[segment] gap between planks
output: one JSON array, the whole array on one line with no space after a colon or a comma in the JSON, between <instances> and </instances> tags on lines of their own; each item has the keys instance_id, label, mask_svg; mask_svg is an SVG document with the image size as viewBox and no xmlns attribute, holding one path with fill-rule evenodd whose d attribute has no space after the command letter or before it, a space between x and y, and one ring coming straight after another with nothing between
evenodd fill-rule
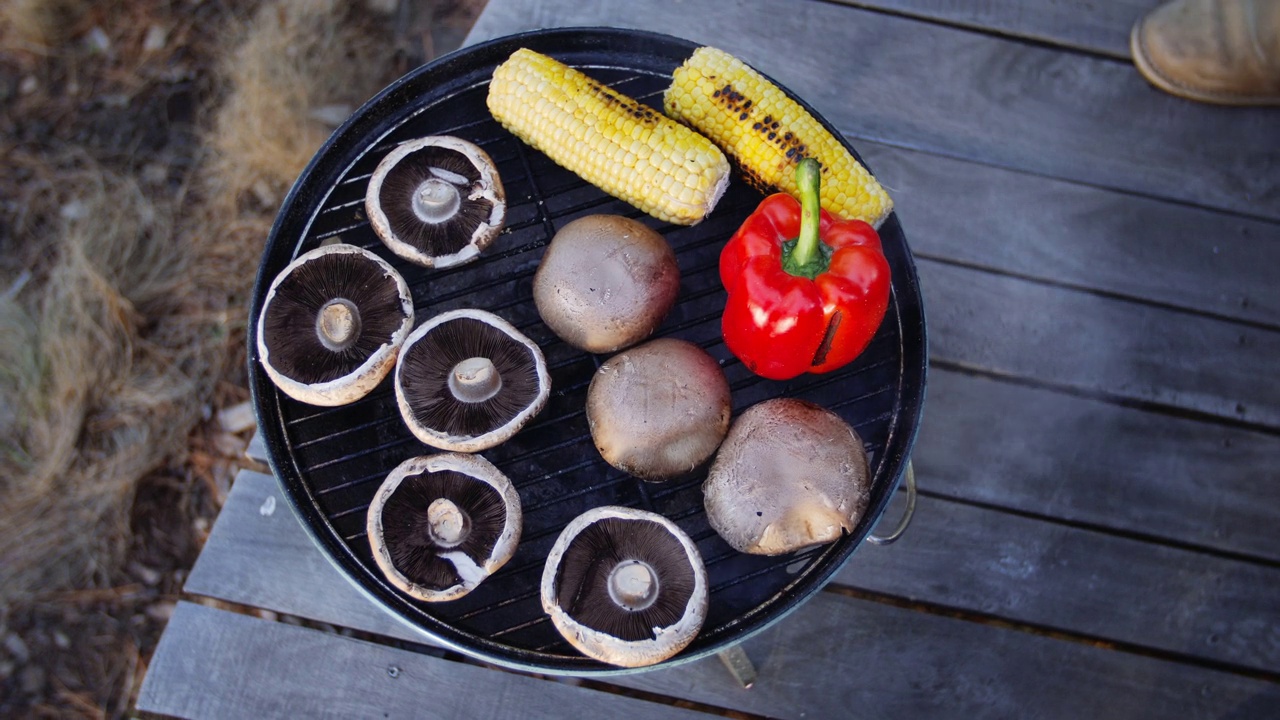
<instances>
[{"instance_id":1,"label":"gap between planks","mask_svg":"<svg viewBox=\"0 0 1280 720\"><path fill-rule=\"evenodd\" d=\"M1000 615L1017 625L1057 628L1070 635L1103 638L1171 653L1192 647L1217 662L1278 670L1280 658L1266 654L1266 627L1276 628L1274 610L1268 611L1267 588L1274 585L1277 572L1068 528L1048 526L979 509L950 506L942 501L922 501L915 524L891 550L860 548L834 582L889 596L913 596L915 600L944 607L964 607L978 615ZM367 600L321 553L289 510L278 517L262 515L260 508L281 492L271 476L242 473L205 549L187 581L185 591L332 622L348 617L367 617L360 629L423 641L425 636ZM1165 569L1173 581L1140 605L1133 605L1133 595L1160 590ZM291 589L300 586L330 586L330 592L299 595ZM1183 590L1199 587L1207 592L1194 602ZM1132 561L1143 563L1139 573L1118 571ZM1101 575L1101 584L1085 593L1091 573ZM1165 626L1167 617L1184 617L1181 628ZM1124 586L1131 577L1143 582L1142 589ZM1249 629L1261 625L1262 636Z\"/></svg>"},{"instance_id":2,"label":"gap between planks","mask_svg":"<svg viewBox=\"0 0 1280 720\"><path fill-rule=\"evenodd\" d=\"M1131 717L1157 717L1185 706L1191 715L1212 716L1248 698L1277 692L1245 678L997 628L896 609L876 610L876 603L842 602L835 593L819 593L789 618L746 643L746 650L760 669L761 681L745 694L714 657L669 669L601 681L712 705L783 717L818 716L854 702L890 714L904 704L927 716L954 716L958 708L977 716L1003 716L1034 701L1045 687L1089 687L1088 697L1048 709L1045 716L1074 717L1098 710L1078 705L1105 700ZM297 613L304 602L323 620L363 629L378 628L394 637L421 638L357 592L321 555L288 512L265 523L258 511L264 500L251 489L278 495L274 478L246 473L233 488L233 495L189 580L187 591L226 595L249 582L283 583L288 589L302 584L314 590L304 594L287 592L273 596L283 612ZM938 677L936 692L921 695L917 683L923 677ZM977 697L966 694L977 686L991 690ZM263 605L263 596L256 592L246 601ZM325 595L350 597L352 602L325 600ZM1200 695L1200 687L1215 687L1215 695ZM939 696L951 701L928 711ZM242 573L235 579L223 575L230 569ZM274 535L253 536L272 527ZM1049 673L1046 662L1062 670ZM833 635L831 622L843 630Z\"/></svg>"},{"instance_id":3,"label":"gap between planks","mask_svg":"<svg viewBox=\"0 0 1280 720\"><path fill-rule=\"evenodd\" d=\"M658 0L608 0L586 5L569 0L525 0L487 8L467 38L470 43L537 27L608 25L683 35L733 52L802 96L838 128L867 139L1098 186L1280 220L1280 187L1270 169L1280 166L1280 154L1272 141L1276 115L1273 111L1206 107L1171 97L1151 87L1131 66L1110 59L1094 58L903 17L819 2L792 2L782 14L774 4L761 1L685 2L679 15L663 11ZM843 73L818 58L857 58ZM807 38L806 53L794 53L795 37Z\"/></svg>"},{"instance_id":4,"label":"gap between planks","mask_svg":"<svg viewBox=\"0 0 1280 720\"><path fill-rule=\"evenodd\" d=\"M195 718L227 718L281 716L399 717L558 718L570 707L585 717L669 718L708 718L704 708L680 707L639 698L439 658L331 634L181 602L169 623L144 678L137 705L139 711Z\"/></svg>"},{"instance_id":5,"label":"gap between planks","mask_svg":"<svg viewBox=\"0 0 1280 720\"><path fill-rule=\"evenodd\" d=\"M1072 52L1103 56L1130 63L1129 33L1135 22L1164 0L1112 0L1102 4L1081 0L1052 1L1042 0L993 0L979 3L950 0L821 0L827 2L916 19Z\"/></svg>"}]
</instances>

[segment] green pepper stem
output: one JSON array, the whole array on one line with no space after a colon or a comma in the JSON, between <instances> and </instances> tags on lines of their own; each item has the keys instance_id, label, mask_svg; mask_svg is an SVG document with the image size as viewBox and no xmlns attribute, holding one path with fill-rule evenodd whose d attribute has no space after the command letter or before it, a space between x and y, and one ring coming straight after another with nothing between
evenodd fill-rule
<instances>
[{"instance_id":1,"label":"green pepper stem","mask_svg":"<svg viewBox=\"0 0 1280 720\"><path fill-rule=\"evenodd\" d=\"M800 228L797 243L792 254L792 260L797 266L804 267L812 261L818 251L819 239L820 193L820 165L816 159L806 157L801 160L797 167L796 174L801 212Z\"/></svg>"}]
</instances>

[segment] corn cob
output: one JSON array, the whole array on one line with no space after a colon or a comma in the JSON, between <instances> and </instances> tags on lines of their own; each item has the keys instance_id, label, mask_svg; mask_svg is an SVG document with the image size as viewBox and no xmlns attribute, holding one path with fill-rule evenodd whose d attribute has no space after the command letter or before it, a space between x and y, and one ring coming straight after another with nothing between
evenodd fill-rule
<instances>
[{"instance_id":1,"label":"corn cob","mask_svg":"<svg viewBox=\"0 0 1280 720\"><path fill-rule=\"evenodd\" d=\"M546 154L555 162L607 192L664 221L687 225L696 223L712 210L728 183L730 168L726 156L708 139L636 101L551 58L527 49L519 49L494 71L487 98L488 109L499 123L525 142Z\"/></svg>"},{"instance_id":2,"label":"corn cob","mask_svg":"<svg viewBox=\"0 0 1280 720\"><path fill-rule=\"evenodd\" d=\"M805 156L818 160L822 167L821 206L838 217L861 219L878 227L892 210L892 200L876 180L820 122L766 78L730 54L711 47L701 47L673 73L673 82L664 94L664 112L710 137L734 159L747 182L764 192L780 190L796 195L795 166Z\"/></svg>"}]
</instances>

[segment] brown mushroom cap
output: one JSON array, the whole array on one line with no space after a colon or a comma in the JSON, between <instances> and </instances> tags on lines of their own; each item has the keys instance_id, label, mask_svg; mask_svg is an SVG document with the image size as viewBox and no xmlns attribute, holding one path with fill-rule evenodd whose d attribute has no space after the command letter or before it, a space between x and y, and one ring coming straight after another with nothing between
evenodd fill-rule
<instances>
[{"instance_id":1,"label":"brown mushroom cap","mask_svg":"<svg viewBox=\"0 0 1280 720\"><path fill-rule=\"evenodd\" d=\"M692 342L661 337L620 353L601 365L588 387L586 410L590 431L599 452L610 465L648 481L667 480L694 470L710 458L726 435L731 417L731 394L725 375L715 359Z\"/></svg>"},{"instance_id":2,"label":"brown mushroom cap","mask_svg":"<svg viewBox=\"0 0 1280 720\"><path fill-rule=\"evenodd\" d=\"M678 653L695 638L706 617L709 593L705 566L696 546L686 533L668 519L655 513L623 507L608 506L591 509L568 523L549 553L541 581L541 603L559 632L579 651L599 661L625 667L640 667L655 664Z\"/></svg>"},{"instance_id":3,"label":"brown mushroom cap","mask_svg":"<svg viewBox=\"0 0 1280 720\"><path fill-rule=\"evenodd\" d=\"M836 540L855 527L869 503L869 468L863 443L855 431L836 414L808 401L780 397L750 407L734 422L713 463L702 489L709 523L727 543L743 553L777 555Z\"/></svg>"},{"instance_id":4,"label":"brown mushroom cap","mask_svg":"<svg viewBox=\"0 0 1280 720\"><path fill-rule=\"evenodd\" d=\"M481 456L453 453L410 458L393 470L378 489L367 512L367 533L376 564L390 582L416 599L427 601L447 601L463 596L506 563L514 553L523 528L519 495L508 478Z\"/></svg>"},{"instance_id":5,"label":"brown mushroom cap","mask_svg":"<svg viewBox=\"0 0 1280 720\"><path fill-rule=\"evenodd\" d=\"M653 333L673 306L679 291L679 270L673 250L661 235L641 222L617 215L593 215L574 220L559 230L544 253L534 279L533 290L534 301L542 319L554 333L573 347L593 353L610 353L639 342Z\"/></svg>"},{"instance_id":6,"label":"brown mushroom cap","mask_svg":"<svg viewBox=\"0 0 1280 720\"><path fill-rule=\"evenodd\" d=\"M542 352L536 344L498 316L482 310L464 309L441 313L419 326L407 339L395 369L395 385L398 407L408 428L422 442L441 449L463 452L483 451L508 439L544 407L550 392L550 380Z\"/></svg>"},{"instance_id":7,"label":"brown mushroom cap","mask_svg":"<svg viewBox=\"0 0 1280 720\"><path fill-rule=\"evenodd\" d=\"M365 202L366 213L375 232L392 251L403 258L428 267L443 268L471 261L495 239L505 223L506 206L504 190L493 162L481 148L463 139L450 136L430 136L403 143L391 151L377 166L368 185Z\"/></svg>"},{"instance_id":8,"label":"brown mushroom cap","mask_svg":"<svg viewBox=\"0 0 1280 720\"><path fill-rule=\"evenodd\" d=\"M388 374L414 322L412 296L403 278L385 261L362 248L342 243L324 246L300 255L277 275L267 292L258 323L256 341L263 369L282 392L298 401L321 406L336 406L352 402L369 393Z\"/></svg>"}]
</instances>

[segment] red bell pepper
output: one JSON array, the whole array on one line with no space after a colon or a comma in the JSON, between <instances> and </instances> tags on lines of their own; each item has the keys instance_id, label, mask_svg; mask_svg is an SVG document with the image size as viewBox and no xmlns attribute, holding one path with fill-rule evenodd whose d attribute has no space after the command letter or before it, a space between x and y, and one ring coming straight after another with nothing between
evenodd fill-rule
<instances>
[{"instance_id":1,"label":"red bell pepper","mask_svg":"<svg viewBox=\"0 0 1280 720\"><path fill-rule=\"evenodd\" d=\"M869 224L859 220L844 221L819 208L820 165L808 157L800 162L797 171L800 200L782 192L765 198L725 246L720 256L719 273L728 297L721 324L725 345L755 373L769 379L790 379L805 372L824 373L846 365L865 349L881 323L888 306L891 271L882 251L879 235Z\"/></svg>"}]
</instances>

